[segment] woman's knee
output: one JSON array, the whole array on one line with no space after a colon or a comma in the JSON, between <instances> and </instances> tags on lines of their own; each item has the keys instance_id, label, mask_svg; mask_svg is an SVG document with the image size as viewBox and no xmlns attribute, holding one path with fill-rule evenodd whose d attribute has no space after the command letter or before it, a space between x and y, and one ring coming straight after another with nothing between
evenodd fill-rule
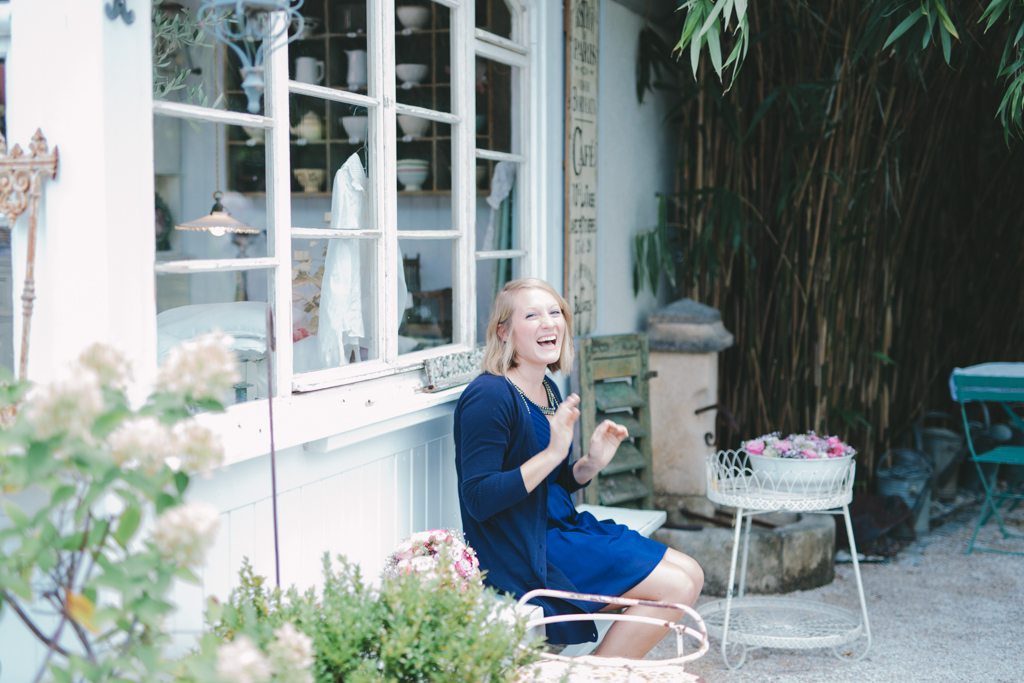
<instances>
[{"instance_id":1,"label":"woman's knee","mask_svg":"<svg viewBox=\"0 0 1024 683\"><path fill-rule=\"evenodd\" d=\"M668 548L664 560L682 570L687 576L692 583L697 595L701 591L704 583L704 572L698 563L691 557L673 549Z\"/></svg>"}]
</instances>

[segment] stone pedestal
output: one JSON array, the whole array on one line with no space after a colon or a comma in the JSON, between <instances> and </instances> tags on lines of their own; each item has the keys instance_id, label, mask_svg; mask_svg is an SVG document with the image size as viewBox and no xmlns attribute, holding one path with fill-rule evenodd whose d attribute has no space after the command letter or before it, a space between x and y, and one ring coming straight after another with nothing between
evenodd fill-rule
<instances>
[{"instance_id":1,"label":"stone pedestal","mask_svg":"<svg viewBox=\"0 0 1024 683\"><path fill-rule=\"evenodd\" d=\"M653 464L656 504L660 509L673 510L683 507L700 512L710 506L705 497L705 457L715 450L715 426L717 411L713 407L718 401L718 352L733 345L733 335L724 328L719 311L688 299L683 299L653 313L648 319L647 331L650 347L649 369L658 373L650 382Z\"/></svg>"}]
</instances>

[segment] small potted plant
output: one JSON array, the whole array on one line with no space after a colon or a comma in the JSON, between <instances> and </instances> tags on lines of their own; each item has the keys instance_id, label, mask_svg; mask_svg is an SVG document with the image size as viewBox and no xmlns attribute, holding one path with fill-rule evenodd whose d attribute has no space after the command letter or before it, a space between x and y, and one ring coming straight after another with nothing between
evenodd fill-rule
<instances>
[{"instance_id":1,"label":"small potted plant","mask_svg":"<svg viewBox=\"0 0 1024 683\"><path fill-rule=\"evenodd\" d=\"M820 436L812 431L800 434L791 434L783 439L778 431L742 442L741 449L747 455L754 478L763 488L774 488L780 491L799 493L819 493L841 488L857 451L836 436Z\"/></svg>"}]
</instances>

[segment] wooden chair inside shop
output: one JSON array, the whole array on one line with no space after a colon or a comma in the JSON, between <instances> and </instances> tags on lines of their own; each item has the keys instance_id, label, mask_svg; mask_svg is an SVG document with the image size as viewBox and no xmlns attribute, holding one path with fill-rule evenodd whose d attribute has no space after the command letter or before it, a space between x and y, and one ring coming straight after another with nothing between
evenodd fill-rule
<instances>
[{"instance_id":1,"label":"wooden chair inside shop","mask_svg":"<svg viewBox=\"0 0 1024 683\"><path fill-rule=\"evenodd\" d=\"M1011 538L1024 539L1024 535L1008 531L999 507L1007 500L1014 501L1009 511L1013 511L1024 497L1020 487L1024 480L1024 446L1002 445L986 452L978 453L972 436L964 403L971 401L999 403L1016 426L1024 432L1024 422L1009 404L1024 401L1024 377L960 375L954 373L953 378L956 389L956 399L959 403L971 462L975 465L985 497L967 553L977 550L1007 554L1024 555L1024 550L1011 550L975 545L979 530L994 516L1004 539ZM983 464L1006 465L1014 478L1004 492L996 493L994 479L990 481Z\"/></svg>"},{"instance_id":2,"label":"wooden chair inside shop","mask_svg":"<svg viewBox=\"0 0 1024 683\"><path fill-rule=\"evenodd\" d=\"M403 256L403 267L407 288L412 298L413 305L406 313L402 331L409 336L426 339L450 340L452 335L452 291L450 287L429 291L421 291L421 255L417 253L416 256Z\"/></svg>"},{"instance_id":3,"label":"wooden chair inside shop","mask_svg":"<svg viewBox=\"0 0 1024 683\"><path fill-rule=\"evenodd\" d=\"M586 504L651 510L653 506L653 486L649 381L652 375L649 369L649 353L648 340L645 334L619 335L583 338L580 343L579 376L581 441L585 448L596 426L607 418L627 428L630 438L621 444L613 460L599 475L598 480L582 491Z\"/></svg>"}]
</instances>

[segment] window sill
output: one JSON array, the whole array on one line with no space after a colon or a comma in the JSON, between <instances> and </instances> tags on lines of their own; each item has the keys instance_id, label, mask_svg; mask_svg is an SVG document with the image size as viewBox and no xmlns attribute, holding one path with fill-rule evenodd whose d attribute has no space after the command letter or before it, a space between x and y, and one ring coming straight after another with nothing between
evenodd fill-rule
<instances>
[{"instance_id":1,"label":"window sill","mask_svg":"<svg viewBox=\"0 0 1024 683\"><path fill-rule=\"evenodd\" d=\"M392 374L343 386L296 394L273 400L275 450L306 445L308 451L323 452L423 421L415 414L457 401L466 385L431 393L423 392L423 367L421 361L417 366L395 370ZM270 453L269 408L266 399L230 406L225 413L207 413L196 417L200 422L220 435L225 447L225 465L231 465ZM444 413L435 410L420 416L430 420ZM382 432L377 426L386 427Z\"/></svg>"}]
</instances>

